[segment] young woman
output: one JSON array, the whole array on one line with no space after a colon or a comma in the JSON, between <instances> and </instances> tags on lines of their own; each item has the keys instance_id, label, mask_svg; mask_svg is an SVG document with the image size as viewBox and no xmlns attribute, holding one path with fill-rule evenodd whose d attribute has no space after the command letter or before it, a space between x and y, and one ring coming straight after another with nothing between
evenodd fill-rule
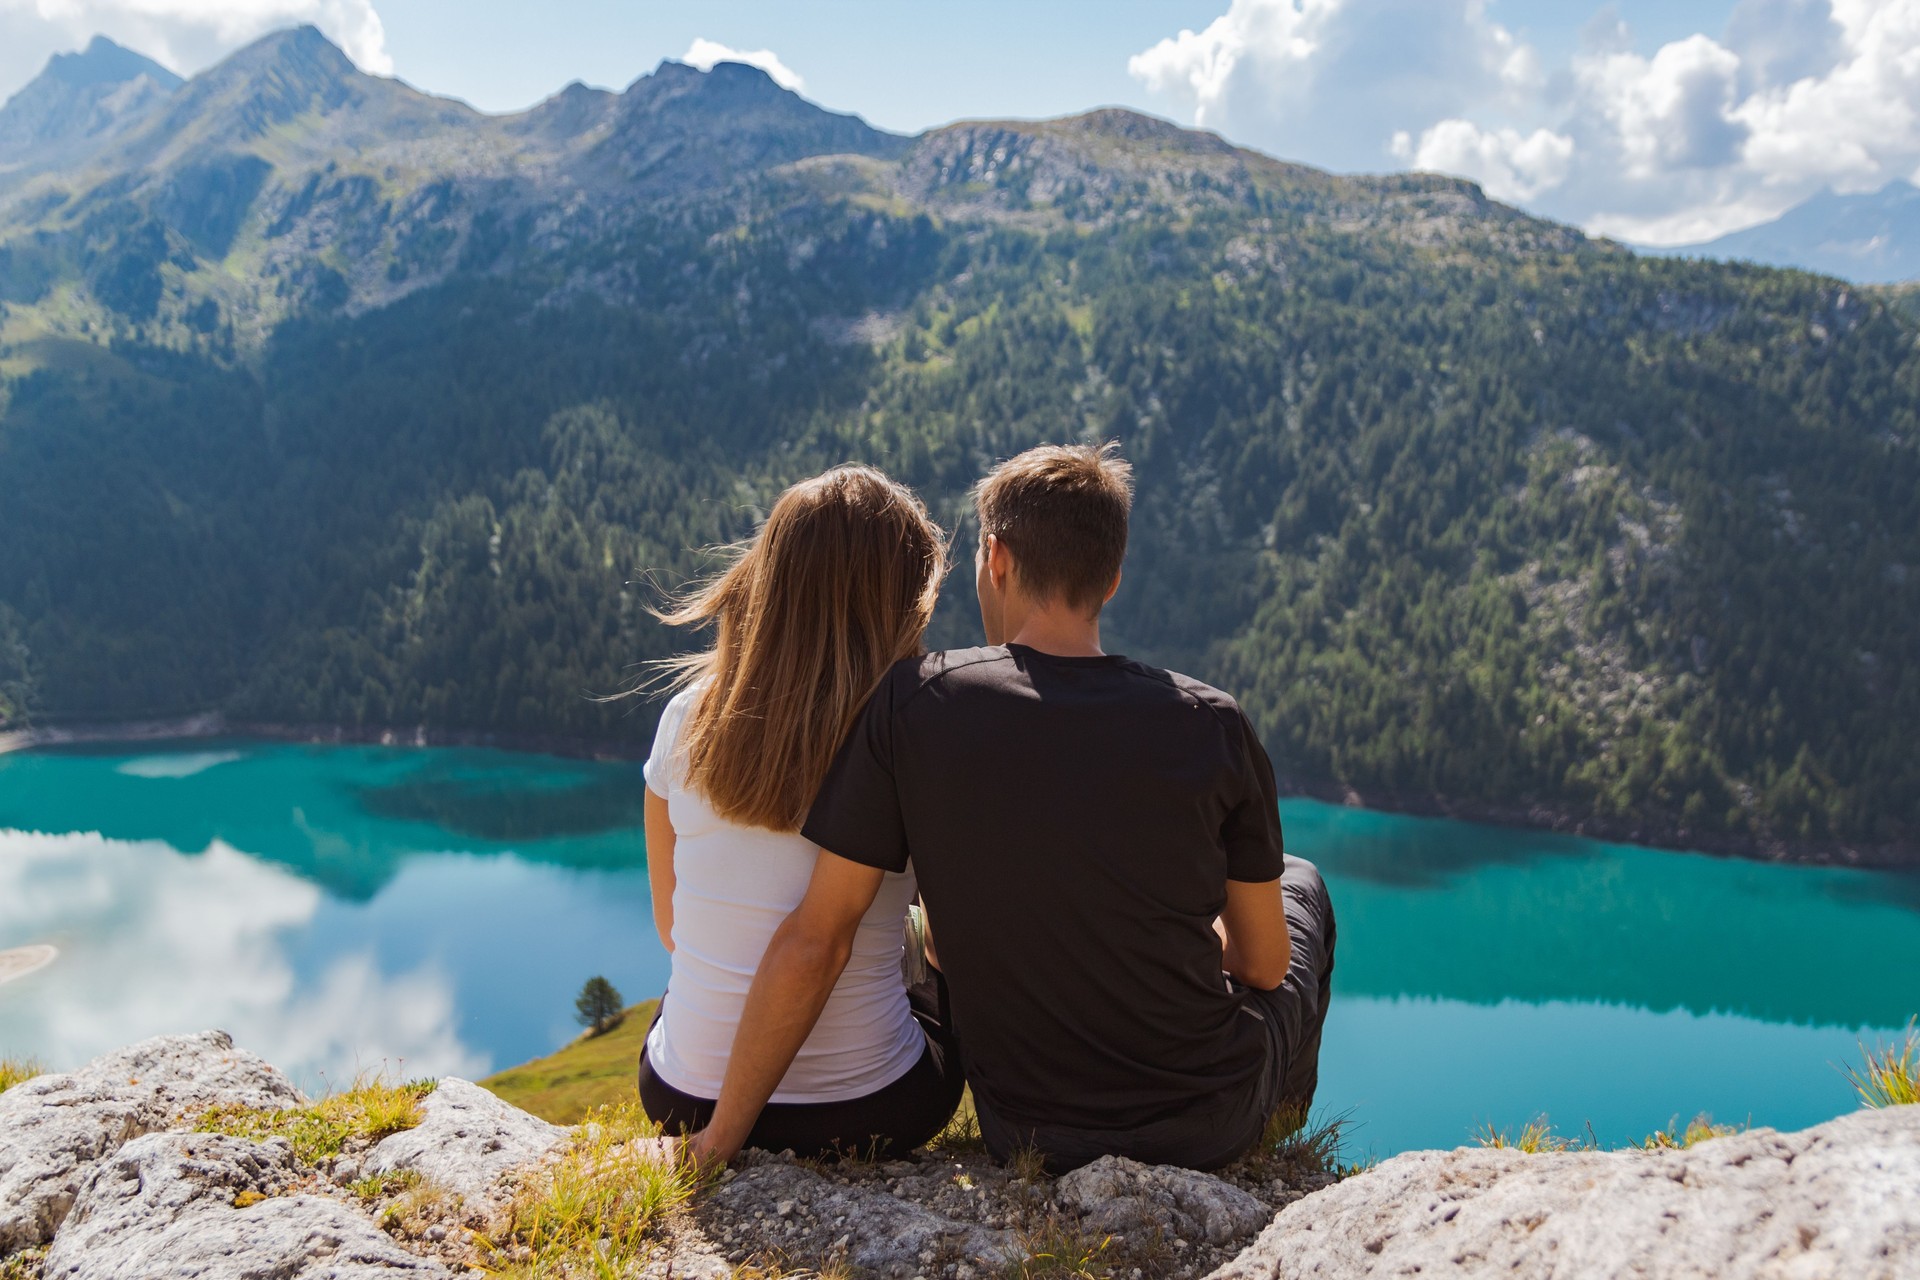
<instances>
[{"instance_id":1,"label":"young woman","mask_svg":"<svg viewBox=\"0 0 1920 1280\"><path fill-rule=\"evenodd\" d=\"M639 1093L647 1113L671 1133L704 1128L719 1094L749 986L772 935L806 892L819 851L797 833L836 752L873 689L894 661L919 653L947 562L944 538L914 495L873 468L846 465L794 486L781 495L764 526L727 569L665 617L672 625L715 625L715 647L678 662L680 691L665 708L645 771L648 861L657 929L672 958L669 988L640 1060ZM852 1150L903 1153L935 1136L952 1116L964 1081L935 1009L912 1005L903 975L903 926L917 887L910 871L890 876L861 923L852 953L823 1013L746 1142L750 1146L812 1155Z\"/></svg>"}]
</instances>

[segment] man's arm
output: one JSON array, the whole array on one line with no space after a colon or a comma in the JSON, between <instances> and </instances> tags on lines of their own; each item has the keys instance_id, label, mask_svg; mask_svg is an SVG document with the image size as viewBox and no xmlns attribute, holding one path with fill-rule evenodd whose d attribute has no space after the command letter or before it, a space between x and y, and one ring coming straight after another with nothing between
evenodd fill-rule
<instances>
[{"instance_id":1,"label":"man's arm","mask_svg":"<svg viewBox=\"0 0 1920 1280\"><path fill-rule=\"evenodd\" d=\"M804 898L775 933L755 973L735 1036L719 1099L708 1126L688 1139L691 1156L702 1166L725 1162L737 1153L814 1026L848 960L859 923L881 888L884 872L821 851Z\"/></svg>"},{"instance_id":2,"label":"man's arm","mask_svg":"<svg viewBox=\"0 0 1920 1280\"><path fill-rule=\"evenodd\" d=\"M1272 991L1283 983L1291 961L1291 948L1280 879L1256 883L1227 880L1227 902L1216 925L1223 942L1223 968L1229 975L1249 987Z\"/></svg>"},{"instance_id":3,"label":"man's arm","mask_svg":"<svg viewBox=\"0 0 1920 1280\"><path fill-rule=\"evenodd\" d=\"M673 896L676 880L674 868L675 834L669 818L668 802L649 786L646 790L644 804L644 825L649 886L656 929L663 946L670 954L674 948L672 938L673 916Z\"/></svg>"}]
</instances>

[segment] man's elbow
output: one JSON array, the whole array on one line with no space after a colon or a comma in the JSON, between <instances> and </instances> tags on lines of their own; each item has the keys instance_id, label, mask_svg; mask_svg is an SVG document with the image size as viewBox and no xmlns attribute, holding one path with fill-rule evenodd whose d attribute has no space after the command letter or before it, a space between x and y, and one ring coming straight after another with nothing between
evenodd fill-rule
<instances>
[{"instance_id":1,"label":"man's elbow","mask_svg":"<svg viewBox=\"0 0 1920 1280\"><path fill-rule=\"evenodd\" d=\"M1265 991L1277 989L1283 984L1289 971L1291 961L1290 946L1284 946L1273 953L1257 957L1242 957L1242 972L1235 975L1245 986Z\"/></svg>"},{"instance_id":2,"label":"man's elbow","mask_svg":"<svg viewBox=\"0 0 1920 1280\"><path fill-rule=\"evenodd\" d=\"M1285 965L1248 966L1240 973L1235 975L1244 985L1250 988L1265 991L1270 991L1282 986L1288 970Z\"/></svg>"}]
</instances>

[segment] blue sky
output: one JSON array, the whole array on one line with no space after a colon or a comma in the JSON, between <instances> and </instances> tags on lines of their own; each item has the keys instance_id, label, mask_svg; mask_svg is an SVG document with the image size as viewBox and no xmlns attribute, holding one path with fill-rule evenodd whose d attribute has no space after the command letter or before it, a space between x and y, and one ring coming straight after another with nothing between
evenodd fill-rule
<instances>
[{"instance_id":1,"label":"blue sky","mask_svg":"<svg viewBox=\"0 0 1920 1280\"><path fill-rule=\"evenodd\" d=\"M991 0L939 5L893 0L723 0L701 4L621 0L0 0L0 96L22 85L50 56L102 32L190 74L272 27L314 21L365 67L496 112L522 109L575 79L619 89L666 58L752 56L811 99L905 133L967 117L1047 117L1112 104L1137 107L1282 156L1344 171L1426 168L1475 178L1497 197L1622 238L1677 244L1764 220L1824 187L1867 191L1920 169L1920 0L1266 0Z\"/></svg>"}]
</instances>

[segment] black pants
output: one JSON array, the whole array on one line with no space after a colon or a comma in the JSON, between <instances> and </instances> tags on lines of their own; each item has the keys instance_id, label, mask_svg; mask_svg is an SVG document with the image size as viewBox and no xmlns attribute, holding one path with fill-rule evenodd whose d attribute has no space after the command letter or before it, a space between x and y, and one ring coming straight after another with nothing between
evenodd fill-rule
<instances>
[{"instance_id":1,"label":"black pants","mask_svg":"<svg viewBox=\"0 0 1920 1280\"><path fill-rule=\"evenodd\" d=\"M1307 1111L1316 1091L1322 1031L1330 997L1336 932L1332 905L1317 869L1308 860L1286 856L1281 886L1291 942L1291 963L1282 985L1269 992L1244 987L1242 1016L1259 1018L1267 1050L1264 1070L1246 1089L1233 1096L1197 1099L1192 1108L1136 1129L1097 1130L1009 1123L975 1096L981 1132L991 1154L1002 1161L1029 1145L1043 1154L1049 1173L1063 1173L1111 1153L1151 1164L1166 1164L1204 1170L1218 1168L1245 1156L1262 1137L1269 1117L1282 1106Z\"/></svg>"},{"instance_id":2,"label":"black pants","mask_svg":"<svg viewBox=\"0 0 1920 1280\"><path fill-rule=\"evenodd\" d=\"M819 1157L848 1154L880 1159L903 1155L929 1141L943 1130L957 1108L965 1082L946 1010L944 980L936 974L928 982L909 989L910 1006L927 1039L921 1057L901 1078L868 1095L850 1100L825 1103L769 1103L763 1110L744 1145L770 1151L791 1150L801 1157ZM656 1075L643 1049L638 1071L639 1097L648 1116L670 1133L689 1133L706 1126L716 1102L682 1093Z\"/></svg>"}]
</instances>

